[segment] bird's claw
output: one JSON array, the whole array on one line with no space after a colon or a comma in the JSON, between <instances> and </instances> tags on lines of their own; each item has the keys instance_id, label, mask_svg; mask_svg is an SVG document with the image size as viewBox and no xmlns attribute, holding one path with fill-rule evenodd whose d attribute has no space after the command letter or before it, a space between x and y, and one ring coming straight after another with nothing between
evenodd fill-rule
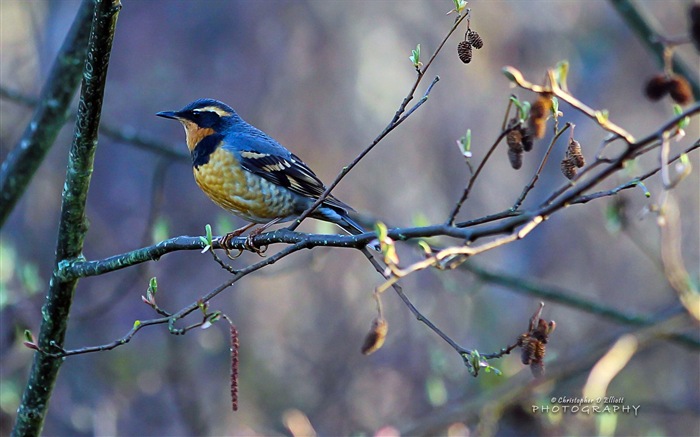
<instances>
[{"instance_id":1,"label":"bird's claw","mask_svg":"<svg viewBox=\"0 0 700 437\"><path fill-rule=\"evenodd\" d=\"M219 239L219 244L225 251L226 255L229 259L234 260L240 256L244 251L243 249L237 249L239 253L234 256L231 255L231 250L229 246L233 238L240 236L241 233L239 229L238 231L231 232L227 234Z\"/></svg>"},{"instance_id":2,"label":"bird's claw","mask_svg":"<svg viewBox=\"0 0 700 437\"><path fill-rule=\"evenodd\" d=\"M254 245L253 238L261 233L253 231L248 235L246 239L245 244L246 249L250 251L255 253L260 256L263 257L268 247L267 245L258 247Z\"/></svg>"}]
</instances>

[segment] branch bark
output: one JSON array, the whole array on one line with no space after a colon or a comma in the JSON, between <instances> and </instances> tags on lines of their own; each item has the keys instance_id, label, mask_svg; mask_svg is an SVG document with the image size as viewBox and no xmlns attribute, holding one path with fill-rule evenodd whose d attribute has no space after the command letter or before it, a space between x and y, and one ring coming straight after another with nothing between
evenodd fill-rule
<instances>
[{"instance_id":1,"label":"branch bark","mask_svg":"<svg viewBox=\"0 0 700 437\"><path fill-rule=\"evenodd\" d=\"M82 86L74 138L70 151L68 166L64 188L56 251L56 265L63 261L81 257L84 238L87 228L85 213L85 205L92 172L106 76L118 13L121 7L119 0L95 0L93 18L83 72ZM63 360L37 351L18 412L12 436L39 436L43 427L52 391ZM63 346L73 294L77 283L77 279L62 280L54 273L51 280L46 302L42 310L43 319L37 345L44 350Z\"/></svg>"}]
</instances>

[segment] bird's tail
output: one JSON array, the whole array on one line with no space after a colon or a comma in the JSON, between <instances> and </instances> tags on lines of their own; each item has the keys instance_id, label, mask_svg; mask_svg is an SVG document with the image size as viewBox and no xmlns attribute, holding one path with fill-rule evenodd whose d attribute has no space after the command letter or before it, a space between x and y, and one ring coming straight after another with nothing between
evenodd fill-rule
<instances>
[{"instance_id":1,"label":"bird's tail","mask_svg":"<svg viewBox=\"0 0 700 437\"><path fill-rule=\"evenodd\" d=\"M373 231L376 221L367 216L359 214L352 210L350 211L336 207L324 205L316 210L311 216L318 219L334 223L342 228L351 235L357 235Z\"/></svg>"},{"instance_id":2,"label":"bird's tail","mask_svg":"<svg viewBox=\"0 0 700 437\"><path fill-rule=\"evenodd\" d=\"M340 216L340 220L336 223L349 233L353 235L357 235L362 234L368 232L365 228L354 220L346 213Z\"/></svg>"}]
</instances>

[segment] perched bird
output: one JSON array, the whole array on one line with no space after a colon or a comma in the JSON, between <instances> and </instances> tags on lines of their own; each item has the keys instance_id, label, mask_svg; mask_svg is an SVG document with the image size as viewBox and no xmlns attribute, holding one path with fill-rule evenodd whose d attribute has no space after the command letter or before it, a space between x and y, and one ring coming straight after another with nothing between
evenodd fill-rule
<instances>
[{"instance_id":1,"label":"perched bird","mask_svg":"<svg viewBox=\"0 0 700 437\"><path fill-rule=\"evenodd\" d=\"M313 171L300 159L265 133L246 122L228 105L213 99L198 99L180 110L159 112L157 116L177 120L184 126L187 146L191 154L195 181L208 197L221 207L252 223L226 235L221 243L225 248L232 238L239 235L256 224L264 224L259 229L252 231L255 236L273 224L292 220L296 218L316 201L326 188ZM336 224L353 235L364 233L364 229L347 215L353 209L330 194L310 216L314 218Z\"/></svg>"}]
</instances>

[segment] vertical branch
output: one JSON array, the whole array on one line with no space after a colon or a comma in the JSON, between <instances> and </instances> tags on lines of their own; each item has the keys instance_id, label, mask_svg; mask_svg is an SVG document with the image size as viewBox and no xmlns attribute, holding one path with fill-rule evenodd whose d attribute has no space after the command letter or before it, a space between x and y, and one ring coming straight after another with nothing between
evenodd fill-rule
<instances>
[{"instance_id":1,"label":"vertical branch","mask_svg":"<svg viewBox=\"0 0 700 437\"><path fill-rule=\"evenodd\" d=\"M72 25L50 71L33 116L19 142L6 158L0 169L0 229L23 193L70 115L69 106L80 81L80 73L83 68L94 4L92 0L83 0Z\"/></svg>"},{"instance_id":2,"label":"vertical branch","mask_svg":"<svg viewBox=\"0 0 700 437\"><path fill-rule=\"evenodd\" d=\"M81 92L74 138L71 146L63 195L56 251L56 273L60 263L80 257L87 228L85 216L85 204L93 167L94 156L97 144L97 135L107 70L118 13L121 7L119 0L95 0L93 17L84 67ZM33 364L17 415L13 436L32 436L39 435L43 427L52 391L62 362L61 358L36 351ZM47 352L63 346L73 293L77 284L77 279L63 280L54 272L42 312L43 318L38 341L39 348Z\"/></svg>"}]
</instances>

